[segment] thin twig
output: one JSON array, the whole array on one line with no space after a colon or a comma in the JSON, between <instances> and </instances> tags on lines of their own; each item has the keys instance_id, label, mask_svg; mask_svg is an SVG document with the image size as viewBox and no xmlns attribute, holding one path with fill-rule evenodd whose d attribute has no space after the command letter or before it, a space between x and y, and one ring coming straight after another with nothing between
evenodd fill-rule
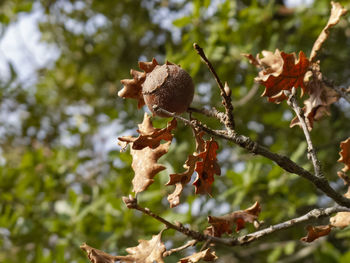
<instances>
[{"instance_id":1,"label":"thin twig","mask_svg":"<svg viewBox=\"0 0 350 263\"><path fill-rule=\"evenodd\" d=\"M246 244L261 238L265 236L270 235L275 232L280 230L289 228L297 224L302 223L308 221L312 219L318 219L316 218L326 217L338 212L349 212L350 208L337 206L333 206L335 207L323 208L315 209L302 216L283 222L255 232L238 238L237 241L240 244Z\"/></svg>"},{"instance_id":2,"label":"thin twig","mask_svg":"<svg viewBox=\"0 0 350 263\"><path fill-rule=\"evenodd\" d=\"M208 117L212 117L217 119L218 120L223 124L225 125L225 114L221 112L220 112L214 107L210 108L212 109L201 108L203 109L198 109L191 107L190 107L186 110L191 113L192 112L199 113L204 115Z\"/></svg>"},{"instance_id":3,"label":"thin twig","mask_svg":"<svg viewBox=\"0 0 350 263\"><path fill-rule=\"evenodd\" d=\"M211 238L209 238L209 240L208 238L202 246L200 250L201 251L203 251L208 248L208 247L212 242L211 243Z\"/></svg>"},{"instance_id":4,"label":"thin twig","mask_svg":"<svg viewBox=\"0 0 350 263\"><path fill-rule=\"evenodd\" d=\"M281 260L280 260L275 263L286 263L297 262L301 262L303 258L304 258L311 255L323 242L320 240L315 240L317 241L313 241L312 244L307 244L309 245L297 251L290 256Z\"/></svg>"},{"instance_id":5,"label":"thin twig","mask_svg":"<svg viewBox=\"0 0 350 263\"><path fill-rule=\"evenodd\" d=\"M225 240L217 237L213 237L208 235L203 234L197 231L192 230L182 225L181 223L177 222L174 224L161 217L150 210L151 209L141 207L137 203L137 199L131 196L127 197L123 197L123 200L126 205L129 209L134 209L139 211L147 215L152 217L162 223L168 228L173 229L177 231L198 241L204 241L210 239L214 242L220 244L226 244Z\"/></svg>"},{"instance_id":6,"label":"thin twig","mask_svg":"<svg viewBox=\"0 0 350 263\"><path fill-rule=\"evenodd\" d=\"M344 99L349 103L350 103L350 87L346 88L343 86L337 86L331 81L323 77L323 80L326 85L334 90Z\"/></svg>"},{"instance_id":7,"label":"thin twig","mask_svg":"<svg viewBox=\"0 0 350 263\"><path fill-rule=\"evenodd\" d=\"M225 108L226 117L225 124L226 128L227 127L228 131L233 133L235 128L235 125L233 113L233 107L231 99L231 91L226 82L224 87L214 68L209 60L206 56L202 48L196 43L194 43L193 46L196 51L205 63L214 77L220 89L223 100L222 102Z\"/></svg>"},{"instance_id":8,"label":"thin twig","mask_svg":"<svg viewBox=\"0 0 350 263\"><path fill-rule=\"evenodd\" d=\"M165 257L169 256L173 253L178 252L187 248L195 245L198 241L196 240L191 240L189 241L185 244L182 246L168 250L163 253L163 257Z\"/></svg>"},{"instance_id":9,"label":"thin twig","mask_svg":"<svg viewBox=\"0 0 350 263\"><path fill-rule=\"evenodd\" d=\"M315 176L322 178L324 177L322 172L320 163L317 157L317 155L312 143L311 137L309 131L305 118L303 111L298 105L295 96L295 88L293 88L292 92L286 91L285 92L285 93L288 97L288 102L287 100L288 105L292 107L298 118L305 136L306 141L308 146L308 152L307 156L310 161L311 159L314 168Z\"/></svg>"},{"instance_id":10,"label":"thin twig","mask_svg":"<svg viewBox=\"0 0 350 263\"><path fill-rule=\"evenodd\" d=\"M197 120L190 121L184 118L173 113L167 111L155 105L154 110L167 115L170 117L174 117L180 120L194 128L203 130L208 134L217 137L230 141L245 149L254 154L263 156L273 161L277 164L282 168L288 172L296 174L308 180L314 184L317 188L323 192L337 203L342 206L350 207L350 199L346 198L334 190L329 184L328 180L323 177L317 177L294 162L286 156L280 155L271 151L265 147L252 140L248 137L243 135L234 134L230 134L223 132L216 131L209 128Z\"/></svg>"},{"instance_id":11,"label":"thin twig","mask_svg":"<svg viewBox=\"0 0 350 263\"><path fill-rule=\"evenodd\" d=\"M255 82L251 89L249 91L244 97L237 101L233 101L234 104L236 108L241 106L245 106L254 96L258 90L259 88L259 84Z\"/></svg>"},{"instance_id":12,"label":"thin twig","mask_svg":"<svg viewBox=\"0 0 350 263\"><path fill-rule=\"evenodd\" d=\"M195 231L183 226L181 223L174 224L170 222L151 211L147 208L143 208L137 204L137 199L130 196L128 197L123 197L123 201L129 209L134 209L154 218L162 223L167 227L175 230L198 241L205 241L209 240L209 242L214 243L221 244L229 246L235 246L247 244L262 238L275 232L295 226L297 224L305 222L310 220L316 218L326 217L338 212L350 212L350 208L338 206L331 207L327 208L323 208L315 209L300 217L289 220L249 234L236 238L221 238L203 234L197 231Z\"/></svg>"}]
</instances>

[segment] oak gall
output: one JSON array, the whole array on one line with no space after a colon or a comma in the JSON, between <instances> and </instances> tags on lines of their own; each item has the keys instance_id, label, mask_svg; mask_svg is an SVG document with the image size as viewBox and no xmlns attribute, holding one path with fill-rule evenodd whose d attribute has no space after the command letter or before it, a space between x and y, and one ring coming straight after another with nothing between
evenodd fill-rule
<instances>
[{"instance_id":1,"label":"oak gall","mask_svg":"<svg viewBox=\"0 0 350 263\"><path fill-rule=\"evenodd\" d=\"M154 111L153 106L157 105L159 107L173 113L180 114L187 110L193 99L194 91L194 87L192 79L187 72L178 66L170 63L156 66L147 76L146 79L142 85L142 91L145 102L151 112L159 116L166 117L166 115L163 115Z\"/></svg>"},{"instance_id":2,"label":"oak gall","mask_svg":"<svg viewBox=\"0 0 350 263\"><path fill-rule=\"evenodd\" d=\"M166 115L155 111L153 106L156 106L172 113L180 114L186 111L193 100L194 92L194 85L192 79L186 71L179 66L169 62L163 65L159 65L157 61L153 58L152 62L139 62L139 66L142 71L131 70L132 79L125 79L120 81L124 85L123 89L118 92L118 95L123 98L132 98L138 100L138 108L140 108L146 104L151 112L155 115L163 117L167 117Z\"/></svg>"}]
</instances>

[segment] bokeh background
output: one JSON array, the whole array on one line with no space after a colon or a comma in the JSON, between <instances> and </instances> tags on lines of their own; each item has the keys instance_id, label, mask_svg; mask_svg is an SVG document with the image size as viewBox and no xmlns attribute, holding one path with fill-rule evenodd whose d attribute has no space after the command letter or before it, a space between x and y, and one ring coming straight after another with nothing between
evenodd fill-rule
<instances>
[{"instance_id":1,"label":"bokeh background","mask_svg":"<svg viewBox=\"0 0 350 263\"><path fill-rule=\"evenodd\" d=\"M221 109L219 92L211 76L192 47L193 42L199 43L205 50L223 81L227 81L233 92L237 131L250 137L274 151L288 156L306 169L313 170L306 158L306 145L301 129L288 127L293 114L286 104L274 105L259 96L264 89L253 84L257 71L240 53L257 53L263 50L273 51L277 48L286 52L310 52L314 41L326 23L330 12L330 1L231 0L132 0L105 1L33 0L1 0L0 8L0 262L89 262L79 247L83 242L110 253L124 255L126 247L137 246L137 239L149 239L164 227L158 222L137 212L128 210L120 198L131 193L132 172L130 151L120 153L117 143L118 136L135 134L146 108L138 110L134 100L123 100L117 96L121 79L129 78L130 68L137 69L137 61L149 61L154 57L161 62L168 60L182 66L194 78L196 93L192 106L197 108L214 106ZM180 221L199 231L207 227L206 215L221 215L234 210L247 208L257 200L262 204L261 218L269 225L301 215L314 208L332 205L332 201L316 190L310 183L299 177L285 172L270 161L258 156L252 156L231 143L219 140L220 149L218 159L222 169L222 176L216 178L212 199L208 196L195 196L192 185L186 188L179 207L170 210L166 197L174 188L164 186L170 173L183 171L182 165L194 148L191 130L180 122L170 152L160 161L168 168L157 176L154 184L139 196L140 204L148 207L170 221ZM219 246L216 250L221 262L350 262L350 228L333 231L331 235L310 244L301 243L299 239L306 234L305 225L299 225L247 246L228 248ZM336 173L342 166L337 162L340 142L350 135L350 106L342 99L331 107L331 115L316 124L311 134L326 176L340 193L346 190ZM338 85L350 86L350 16L346 15L332 31L319 56L323 74ZM179 246L187 241L183 235L167 230L162 237L167 247ZM170 255L165 262L176 262L197 248ZM217 121L194 115L216 130L221 127ZM163 127L168 119L153 118L156 127ZM339 2L350 8L348 0ZM250 226L241 233L254 230Z\"/></svg>"}]
</instances>

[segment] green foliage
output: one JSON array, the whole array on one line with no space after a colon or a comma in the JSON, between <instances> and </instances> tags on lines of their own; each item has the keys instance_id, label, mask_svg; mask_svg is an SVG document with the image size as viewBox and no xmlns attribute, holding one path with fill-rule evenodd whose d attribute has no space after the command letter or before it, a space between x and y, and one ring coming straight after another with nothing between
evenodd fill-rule
<instances>
[{"instance_id":1,"label":"green foliage","mask_svg":"<svg viewBox=\"0 0 350 263\"><path fill-rule=\"evenodd\" d=\"M15 67L9 64L11 76L0 80L0 108L4 115L22 110L19 130L13 130L1 119L0 153L0 262L87 262L86 256L78 247L84 242L109 252L118 252L122 255L127 247L136 246L138 239L149 239L164 227L158 222L126 208L120 198L131 193L133 172L129 152L120 153L116 146L118 136L135 134L136 127L142 120L143 110L138 110L134 101L120 99L116 95L121 86L119 80L129 78L130 67L136 69L138 59L149 61L154 56L161 62L166 59L180 65L191 73L197 89L193 107L214 106L222 110L220 93L207 69L191 46L195 42L203 47L222 80L227 81L232 90L235 118L238 133L246 135L276 152L286 155L308 170L312 169L307 160L303 132L298 128L288 128L293 114L286 103L275 105L260 97L262 87L245 104L239 104L253 86L257 72L241 54L279 49L288 52L311 51L313 43L327 21L330 9L329 1L319 0L307 8L301 7L283 13L281 1L126 1L16 1L1 2L0 25L1 33L24 12L29 13L36 4L45 11L45 17L40 24L42 41L56 46L60 53L54 65L39 69L37 73L38 79L34 86L27 88L19 81ZM213 198L206 196L195 196L192 187L186 187L180 208L170 209L165 197L174 189L164 186L170 173L183 171L182 165L195 146L190 128L179 123L170 151L161 161L168 169L155 177L155 183L138 197L140 202L170 221L180 221L198 230L205 230L207 214L220 214L248 207L257 199L262 205L261 219L268 225L301 215L316 206L324 206L332 203L305 180L282 170L269 160L248 154L231 143L218 141L221 153L217 156L223 173L214 183ZM342 192L344 188L336 176L339 142L349 136L350 124L349 106L342 100L331 107L331 116L317 122L311 134L326 176ZM234 258L244 261L271 262L290 257L307 246L296 241L306 234L300 225L243 248L218 248L217 255L230 255L226 262L233 262ZM349 70L346 66L350 58L349 15L332 32L320 54L322 72L326 77L344 85L349 83ZM349 228L317 242L299 262L349 262ZM172 37L173 29L164 27L163 22L158 19L164 10L178 18L172 24L182 34L179 42ZM163 238L171 240L174 247L184 244L186 238L168 230ZM193 114L213 129L222 128L218 122ZM174 253L166 262L175 262L185 254ZM155 127L163 127L168 120L155 118ZM265 249L264 243L276 244ZM96 19L101 19L102 23L94 26ZM240 252L245 249L252 250L249 254ZM348 1L340 1L349 8Z\"/></svg>"}]
</instances>

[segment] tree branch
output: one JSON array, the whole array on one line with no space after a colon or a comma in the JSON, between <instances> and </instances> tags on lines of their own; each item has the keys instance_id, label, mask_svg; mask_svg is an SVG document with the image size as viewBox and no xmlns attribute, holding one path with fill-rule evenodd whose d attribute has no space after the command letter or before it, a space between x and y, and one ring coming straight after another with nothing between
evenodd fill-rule
<instances>
[{"instance_id":1,"label":"tree branch","mask_svg":"<svg viewBox=\"0 0 350 263\"><path fill-rule=\"evenodd\" d=\"M130 196L128 197L123 197L123 201L129 209L134 209L154 218L162 223L167 227L175 230L198 241L208 241L212 243L221 244L228 246L235 246L244 245L252 242L262 238L263 237L270 235L275 232L295 226L297 224L305 222L310 220L316 218L326 217L338 212L350 212L350 208L337 206L327 208L323 208L315 209L302 216L289 220L249 234L240 237L234 238L221 238L208 235L195 231L183 226L181 223L174 224L170 222L151 211L147 208L143 208L137 204L137 199ZM189 245L188 243L184 246L188 247Z\"/></svg>"},{"instance_id":2,"label":"tree branch","mask_svg":"<svg viewBox=\"0 0 350 263\"><path fill-rule=\"evenodd\" d=\"M214 107L210 108L212 109L201 108L203 109L198 109L190 107L187 110L187 112L193 112L202 114L208 117L216 118L218 120L223 124L225 125L225 114L221 112L220 112Z\"/></svg>"},{"instance_id":3,"label":"tree branch","mask_svg":"<svg viewBox=\"0 0 350 263\"><path fill-rule=\"evenodd\" d=\"M307 156L310 161L311 159L314 168L315 176L320 178L324 178L324 176L322 172L320 163L317 157L317 155L312 143L312 142L308 127L306 123L305 117L303 111L298 105L295 96L295 92L297 91L293 87L292 92L286 91L284 91L286 95L288 98L287 103L294 111L295 112L300 123L305 136L308 147L308 152Z\"/></svg>"},{"instance_id":4,"label":"tree branch","mask_svg":"<svg viewBox=\"0 0 350 263\"><path fill-rule=\"evenodd\" d=\"M338 212L350 212L350 208L337 206L333 206L335 207L323 208L315 209L302 216L283 222L255 232L238 238L233 240L240 245L249 243L259 239L265 236L270 235L275 232L280 230L289 228L297 224L302 223L308 221L312 219L318 219L316 218L326 217Z\"/></svg>"},{"instance_id":5,"label":"tree branch","mask_svg":"<svg viewBox=\"0 0 350 263\"><path fill-rule=\"evenodd\" d=\"M222 244L226 244L225 240L222 239L217 237L213 237L208 235L203 234L197 231L192 230L182 225L181 223L177 222L174 224L161 217L150 210L151 209L141 207L137 203L137 199L130 196L128 197L122 197L123 201L129 209L134 209L139 211L147 215L152 217L162 223L168 228L173 229L177 231L198 241L204 241L210 239L214 242L217 243Z\"/></svg>"},{"instance_id":6,"label":"tree branch","mask_svg":"<svg viewBox=\"0 0 350 263\"><path fill-rule=\"evenodd\" d=\"M196 43L194 43L193 46L196 51L208 67L211 72L213 75L221 91L220 95L221 95L223 99L222 104L224 105L225 109L226 116L225 121L225 125L228 131L233 133L235 128L235 125L233 113L233 107L231 99L231 91L226 82L224 87L214 68L211 63L206 56L202 48Z\"/></svg>"},{"instance_id":7,"label":"tree branch","mask_svg":"<svg viewBox=\"0 0 350 263\"><path fill-rule=\"evenodd\" d=\"M260 155L265 157L273 161L277 164L282 168L288 172L296 174L312 182L315 186L340 205L350 207L350 199L346 198L334 190L329 184L326 178L322 177L318 177L307 171L288 158L287 156L280 155L271 151L265 147L252 140L248 137L234 133L235 134L229 134L224 131L219 131L213 130L209 128L205 125L201 123L197 120L190 121L184 118L173 113L167 111L155 105L153 109L169 116L170 117L174 117L180 120L194 128L200 129L204 131L210 135L224 139L232 142L254 154Z\"/></svg>"}]
</instances>

